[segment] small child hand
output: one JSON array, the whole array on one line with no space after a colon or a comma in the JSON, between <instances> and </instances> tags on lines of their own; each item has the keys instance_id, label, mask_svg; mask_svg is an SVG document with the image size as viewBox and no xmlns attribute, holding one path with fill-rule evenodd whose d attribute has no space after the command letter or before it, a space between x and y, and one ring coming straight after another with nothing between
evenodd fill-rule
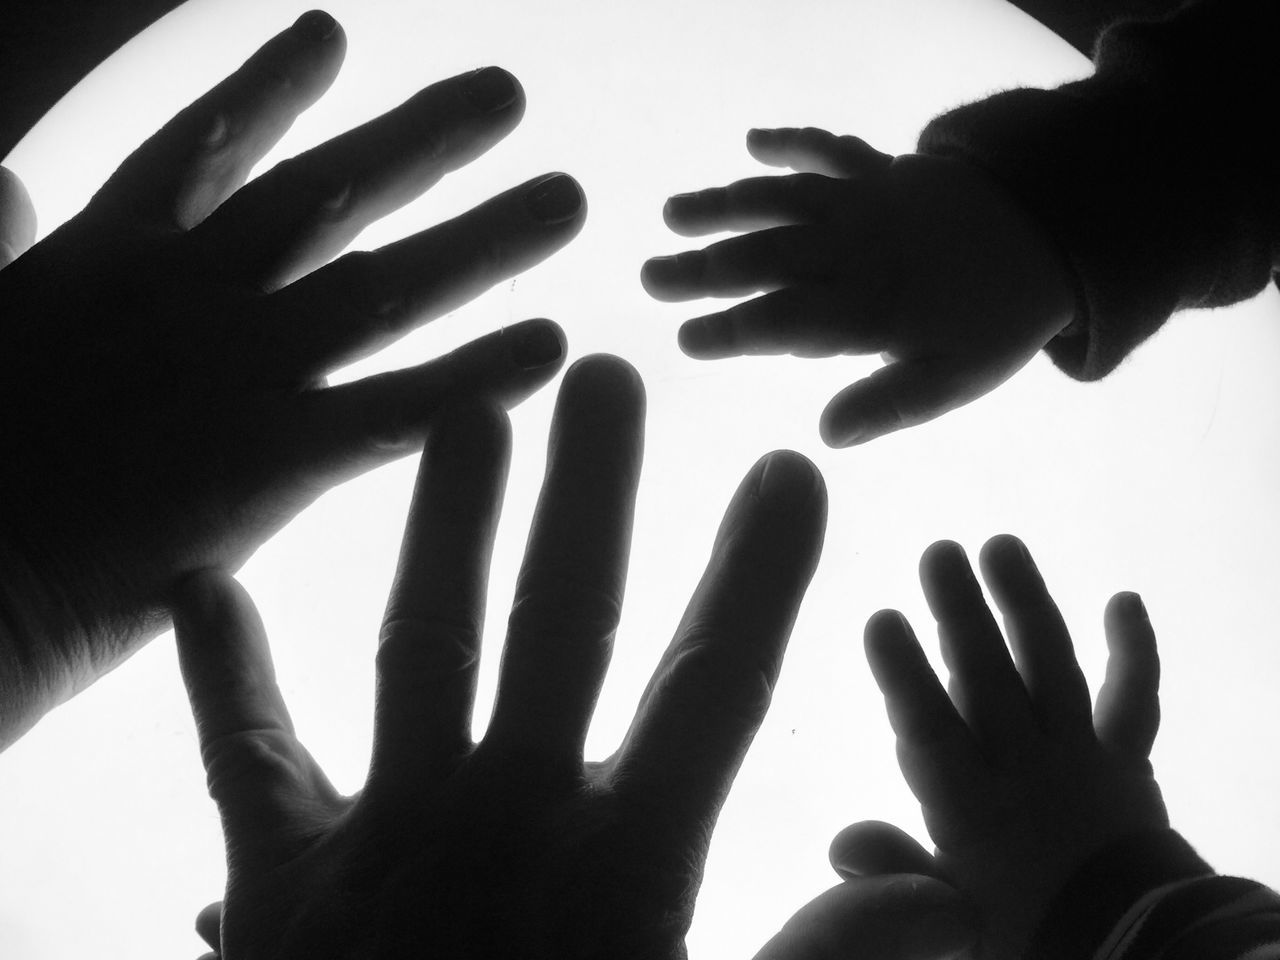
<instances>
[{"instance_id":1,"label":"small child hand","mask_svg":"<svg viewBox=\"0 0 1280 960\"><path fill-rule=\"evenodd\" d=\"M792 176L754 178L669 198L663 213L670 228L687 237L728 230L751 232L693 251L647 261L640 279L652 296L667 301L764 295L685 323L678 334L682 350L699 359L786 353L804 357L881 353L888 365L836 394L823 413L820 432L830 446L851 446L929 420L985 394L1013 375L1072 321L1076 302L1068 269L1045 232L998 183L980 169L959 161L923 155L889 156L857 139L810 128L750 131L747 149L761 162L802 171Z\"/></svg>"},{"instance_id":2,"label":"small child hand","mask_svg":"<svg viewBox=\"0 0 1280 960\"><path fill-rule=\"evenodd\" d=\"M1089 692L1062 619L1025 547L1013 536L991 539L981 553L982 574L1004 617L1012 658L960 546L947 542L934 544L921 559L921 582L938 627L943 657L951 674L948 694L937 679L904 617L893 611L880 611L866 626L866 653L897 736L899 762L906 780L920 803L936 850L933 870L925 857L882 829L851 828L833 844L832 863L844 874L880 870L930 873L956 886L976 903L983 917L982 959L1020 958L1045 910L1066 881L1091 856L1130 833L1168 827L1168 817L1148 758L1159 723L1158 686L1159 665L1152 628L1137 594L1118 593L1107 606L1105 624L1110 654L1106 677L1091 717Z\"/></svg>"}]
</instances>

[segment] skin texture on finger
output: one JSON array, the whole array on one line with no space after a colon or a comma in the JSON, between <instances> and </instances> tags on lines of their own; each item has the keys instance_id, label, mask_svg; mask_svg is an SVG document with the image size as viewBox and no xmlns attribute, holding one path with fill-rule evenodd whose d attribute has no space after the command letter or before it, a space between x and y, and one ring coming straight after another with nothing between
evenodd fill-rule
<instances>
[{"instance_id":1,"label":"skin texture on finger","mask_svg":"<svg viewBox=\"0 0 1280 960\"><path fill-rule=\"evenodd\" d=\"M264 378L286 383L309 379L381 349L419 325L450 312L500 282L525 271L568 243L580 231L586 216L585 196L574 179L565 174L551 174L535 179L499 195L456 218L371 252L350 254L269 296L245 327L252 354L261 357Z\"/></svg>"},{"instance_id":2,"label":"skin texture on finger","mask_svg":"<svg viewBox=\"0 0 1280 960\"><path fill-rule=\"evenodd\" d=\"M897 755L903 775L918 801L931 813L939 812L948 820L952 813L969 811L980 799L980 792L987 775L981 749L932 669L905 618L896 611L884 610L870 617L864 632L864 648L873 676L885 699L886 711L897 739Z\"/></svg>"},{"instance_id":3,"label":"skin texture on finger","mask_svg":"<svg viewBox=\"0 0 1280 960\"><path fill-rule=\"evenodd\" d=\"M677 829L689 832L680 839L696 846L704 844L742 760L768 708L792 626L821 551L826 519L826 489L819 471L805 458L789 451L777 451L761 459L742 481L719 529L710 561L671 642L641 699L637 714L615 759L618 788L662 813Z\"/></svg>"},{"instance_id":4,"label":"skin texture on finger","mask_svg":"<svg viewBox=\"0 0 1280 960\"><path fill-rule=\"evenodd\" d=\"M297 839L298 809L318 809L338 796L295 738L290 716L276 683L270 651L260 617L247 593L229 574L209 568L189 576L175 589L172 600L180 666L196 723L210 794L220 810L229 853L245 864L265 869L285 858Z\"/></svg>"},{"instance_id":5,"label":"skin texture on finger","mask_svg":"<svg viewBox=\"0 0 1280 960\"><path fill-rule=\"evenodd\" d=\"M1092 740L1093 734L1090 694L1087 682L1079 666L1067 627L1025 545L1017 537L1002 535L987 541L980 554L980 565L984 579L1002 615L1010 648L1041 727L1053 736L1063 739Z\"/></svg>"},{"instance_id":6,"label":"skin texture on finger","mask_svg":"<svg viewBox=\"0 0 1280 960\"><path fill-rule=\"evenodd\" d=\"M480 338L444 356L418 366L376 375L346 384L306 392L258 425L260 439L251 448L271 451L281 475L319 491L421 449L432 415L457 396L485 398L509 410L546 384L560 370L566 349L563 331L549 320L528 320Z\"/></svg>"},{"instance_id":7,"label":"skin texture on finger","mask_svg":"<svg viewBox=\"0 0 1280 960\"><path fill-rule=\"evenodd\" d=\"M168 230L187 230L197 225L243 184L253 166L282 138L298 115L309 107L331 86L345 57L346 39L341 27L323 11L311 11L264 45L235 72L188 107L126 159L91 202L90 210L101 209L116 222Z\"/></svg>"},{"instance_id":8,"label":"skin texture on finger","mask_svg":"<svg viewBox=\"0 0 1280 960\"><path fill-rule=\"evenodd\" d=\"M429 429L390 596L380 633L374 743L368 790L411 794L446 776L471 747L470 726L482 634L488 574L510 456L510 425L504 411L486 405L460 404L439 412Z\"/></svg>"},{"instance_id":9,"label":"skin texture on finger","mask_svg":"<svg viewBox=\"0 0 1280 960\"><path fill-rule=\"evenodd\" d=\"M538 766L552 776L581 770L583 742L608 664L622 606L636 497L643 453L644 389L638 374L625 361L604 355L584 358L567 371L557 403L548 450L547 470L516 587L492 719L480 751L537 758Z\"/></svg>"},{"instance_id":10,"label":"skin texture on finger","mask_svg":"<svg viewBox=\"0 0 1280 960\"><path fill-rule=\"evenodd\" d=\"M669 228L679 235L693 237L721 231L751 231L792 224L822 222L824 213L837 198L837 183L830 178L812 174L799 174L785 177L763 177L744 179L725 186L674 195L664 205L663 218Z\"/></svg>"},{"instance_id":11,"label":"skin texture on finger","mask_svg":"<svg viewBox=\"0 0 1280 960\"><path fill-rule=\"evenodd\" d=\"M849 287L835 284L815 284L784 288L738 304L726 310L687 321L679 328L678 345L688 356L704 360L732 357L787 354L804 357L826 357L845 354L862 354L879 352L887 346L884 332L867 325L850 323L850 314L859 298Z\"/></svg>"},{"instance_id":12,"label":"skin texture on finger","mask_svg":"<svg viewBox=\"0 0 1280 960\"><path fill-rule=\"evenodd\" d=\"M1013 663L1003 637L990 612L962 547L952 541L940 541L928 547L920 561L920 578L927 604L936 620L943 659L950 673L949 694L959 713L968 724L988 761L1000 762L1027 751L1038 732L1024 684Z\"/></svg>"},{"instance_id":13,"label":"skin texture on finger","mask_svg":"<svg viewBox=\"0 0 1280 960\"><path fill-rule=\"evenodd\" d=\"M759 960L945 960L961 956L977 939L977 922L972 910L954 889L930 877L901 874L884 876L852 878L826 891L799 910L754 958Z\"/></svg>"},{"instance_id":14,"label":"skin texture on finger","mask_svg":"<svg viewBox=\"0 0 1280 960\"><path fill-rule=\"evenodd\" d=\"M219 263L228 279L246 282L266 291L275 289L323 264L343 249L364 227L416 198L446 175L480 156L511 132L524 114L524 90L510 73L492 66L431 85L391 111L279 165L242 188L191 234L197 257Z\"/></svg>"},{"instance_id":15,"label":"skin texture on finger","mask_svg":"<svg viewBox=\"0 0 1280 960\"><path fill-rule=\"evenodd\" d=\"M887 874L914 874L944 880L933 855L908 834L894 825L881 821L861 821L842 829L831 842L828 854L829 862L838 875L847 880L859 877L872 877Z\"/></svg>"},{"instance_id":16,"label":"skin texture on finger","mask_svg":"<svg viewBox=\"0 0 1280 960\"><path fill-rule=\"evenodd\" d=\"M0 166L0 268L4 267L20 256L34 243L37 227L36 212L25 186L17 175L7 168Z\"/></svg>"},{"instance_id":17,"label":"skin texture on finger","mask_svg":"<svg viewBox=\"0 0 1280 960\"><path fill-rule=\"evenodd\" d=\"M735 297L770 291L801 282L819 282L830 276L837 268L837 258L829 238L820 227L801 225L777 227L713 243L704 249L649 259L642 268L641 282L647 292L659 301L676 302L707 297Z\"/></svg>"},{"instance_id":18,"label":"skin texture on finger","mask_svg":"<svg viewBox=\"0 0 1280 960\"><path fill-rule=\"evenodd\" d=\"M748 131L746 142L748 151L755 159L772 166L785 167L832 177L853 178L885 170L893 160L893 155L880 152L859 138L847 135L839 136L818 128L802 128L758 128Z\"/></svg>"},{"instance_id":19,"label":"skin texture on finger","mask_svg":"<svg viewBox=\"0 0 1280 960\"><path fill-rule=\"evenodd\" d=\"M1097 698L1094 720L1098 739L1106 748L1128 757L1146 760L1153 746L1160 722L1159 688L1160 664L1154 631L1140 597L1135 593L1124 592L1111 597L1105 612L1104 623L1109 652L1105 679Z\"/></svg>"}]
</instances>

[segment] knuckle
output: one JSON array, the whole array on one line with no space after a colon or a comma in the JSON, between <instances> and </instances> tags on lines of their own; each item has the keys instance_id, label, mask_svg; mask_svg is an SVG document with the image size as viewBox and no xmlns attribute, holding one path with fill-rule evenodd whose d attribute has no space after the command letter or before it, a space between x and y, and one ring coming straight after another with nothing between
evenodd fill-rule
<instances>
[{"instance_id":1,"label":"knuckle","mask_svg":"<svg viewBox=\"0 0 1280 960\"><path fill-rule=\"evenodd\" d=\"M376 670L381 681L394 683L404 679L414 684L425 677L450 677L463 673L475 667L478 662L480 626L472 617L433 617L429 618L397 618L387 620L382 626L376 660Z\"/></svg>"},{"instance_id":2,"label":"knuckle","mask_svg":"<svg viewBox=\"0 0 1280 960\"><path fill-rule=\"evenodd\" d=\"M777 665L761 659L739 646L725 642L722 638L704 634L686 639L684 648L675 656L668 673L669 678L699 692L700 698L716 715L736 718L743 726L753 728L762 722L770 706L777 675Z\"/></svg>"},{"instance_id":3,"label":"knuckle","mask_svg":"<svg viewBox=\"0 0 1280 960\"><path fill-rule=\"evenodd\" d=\"M510 618L512 632L535 633L550 633L585 643L610 641L621 621L622 603L621 587L613 585L604 586L586 576L565 572L522 579Z\"/></svg>"},{"instance_id":4,"label":"knuckle","mask_svg":"<svg viewBox=\"0 0 1280 960\"><path fill-rule=\"evenodd\" d=\"M248 789L274 783L297 781L304 773L299 762L294 737L282 729L262 729L238 732L217 738L203 749L202 758L206 771L209 794L219 803Z\"/></svg>"}]
</instances>

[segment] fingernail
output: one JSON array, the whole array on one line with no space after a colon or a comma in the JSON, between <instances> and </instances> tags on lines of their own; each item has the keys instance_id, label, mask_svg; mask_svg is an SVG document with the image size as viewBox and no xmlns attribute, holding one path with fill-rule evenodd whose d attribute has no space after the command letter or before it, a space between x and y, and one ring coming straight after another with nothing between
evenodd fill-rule
<instances>
[{"instance_id":1,"label":"fingernail","mask_svg":"<svg viewBox=\"0 0 1280 960\"><path fill-rule=\"evenodd\" d=\"M537 369L557 360L563 355L563 345L554 328L544 324L537 324L520 332L513 341L510 348L510 357L516 364L525 369Z\"/></svg>"},{"instance_id":2,"label":"fingernail","mask_svg":"<svg viewBox=\"0 0 1280 960\"><path fill-rule=\"evenodd\" d=\"M780 508L797 507L808 501L816 488L818 480L817 470L808 459L796 453L788 451L777 451L767 456L762 466L757 486L757 494L761 500L774 501Z\"/></svg>"},{"instance_id":3,"label":"fingernail","mask_svg":"<svg viewBox=\"0 0 1280 960\"><path fill-rule=\"evenodd\" d=\"M540 179L526 192L524 199L529 212L538 220L546 224L554 224L569 220L577 214L582 205L582 193L575 180L566 174L556 173Z\"/></svg>"},{"instance_id":4,"label":"fingernail","mask_svg":"<svg viewBox=\"0 0 1280 960\"><path fill-rule=\"evenodd\" d=\"M326 39L334 33L338 25L336 20L326 12L319 10L311 10L300 16L291 29L300 36L311 41L319 42Z\"/></svg>"},{"instance_id":5,"label":"fingernail","mask_svg":"<svg viewBox=\"0 0 1280 960\"><path fill-rule=\"evenodd\" d=\"M463 92L475 107L485 112L494 112L503 108L514 102L518 94L518 88L513 77L506 70L491 66L476 70L466 76L463 85Z\"/></svg>"}]
</instances>

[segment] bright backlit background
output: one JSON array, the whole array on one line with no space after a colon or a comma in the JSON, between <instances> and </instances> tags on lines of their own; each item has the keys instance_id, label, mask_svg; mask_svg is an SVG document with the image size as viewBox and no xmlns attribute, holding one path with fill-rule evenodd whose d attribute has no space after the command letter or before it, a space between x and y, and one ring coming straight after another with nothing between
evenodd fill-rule
<instances>
[{"instance_id":1,"label":"bright backlit background","mask_svg":"<svg viewBox=\"0 0 1280 960\"><path fill-rule=\"evenodd\" d=\"M877 607L898 606L932 639L915 576L918 553L935 538L957 538L974 554L987 536L1009 530L1027 539L1076 634L1080 656L1095 687L1104 669L1101 608L1114 590L1143 592L1163 645L1165 722L1154 759L1175 823L1219 869L1280 885L1280 847L1275 584L1280 581L1280 389L1280 304L1273 289L1246 306L1180 317L1106 383L1078 386L1039 358L998 393L936 423L850 451L827 451L816 437L818 411L836 389L875 367L877 359L754 359L705 364L685 359L674 345L677 321L702 309L653 303L637 283L643 258L687 247L660 222L666 195L759 172L742 147L750 125L813 124L860 135L885 151L908 152L921 125L947 107L1011 85L1050 85L1088 73L1078 54L1000 0L836 0L452 3L336 0L327 6L349 32L347 65L331 92L294 127L269 164L381 112L431 81L492 62L521 77L530 102L523 125L497 149L359 239L370 247L432 224L536 173L564 168L583 183L592 209L582 237L551 260L343 375L412 364L517 318L550 315L566 327L573 355L602 350L624 355L641 370L649 389L648 449L623 626L588 748L595 757L611 752L703 566L721 510L741 475L762 452L785 445L814 458L832 492L826 552L798 623L773 707L722 815L689 945L694 958L749 957L795 908L834 881L824 858L830 836L854 819L891 819L925 839L917 809L897 772L891 735L861 651L861 625ZM220 896L223 871L219 826L205 786L169 635L41 724L0 759L0 956L50 960L86 957L182 958L203 950L191 927L197 909ZM282 685L304 741L346 791L361 785L371 734L373 648L416 464L407 460L335 490L258 552L241 574L269 626ZM60 103L6 161L30 187L45 233L75 212L129 150L306 7L291 0L193 0L127 46ZM487 715L502 626L540 477L554 388L515 412L515 456L492 582L480 721Z\"/></svg>"}]
</instances>

